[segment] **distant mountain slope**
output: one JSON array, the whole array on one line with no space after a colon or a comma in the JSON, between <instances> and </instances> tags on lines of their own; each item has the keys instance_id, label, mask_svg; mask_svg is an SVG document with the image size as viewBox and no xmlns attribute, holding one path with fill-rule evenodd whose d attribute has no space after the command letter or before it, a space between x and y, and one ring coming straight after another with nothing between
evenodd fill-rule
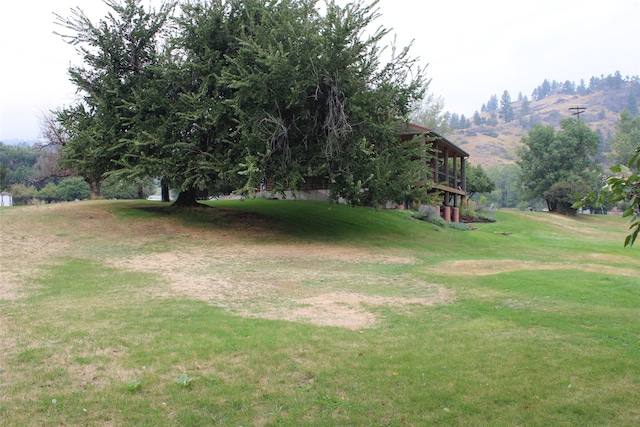
<instances>
[{"instance_id":1,"label":"distant mountain slope","mask_svg":"<svg viewBox=\"0 0 640 427\"><path fill-rule=\"evenodd\" d=\"M514 163L517 158L515 149L521 145L522 138L537 123L557 127L562 119L572 117L575 110L569 108L580 106L587 108L579 117L593 130L601 134L600 156L605 159L604 153L608 152L609 142L615 131L615 126L623 109L634 103L636 94L640 97L640 82L635 78L615 85L601 84L599 88L583 95L573 94L553 93L539 100L530 101L528 114L522 114L523 102L512 102L516 119L510 122L498 119L497 124L491 125L487 124L475 125L470 118L471 126L464 129L457 130L447 135L449 139L470 153L470 164L479 164L484 167ZM484 111L480 116L486 119L490 118L490 113Z\"/></svg>"}]
</instances>

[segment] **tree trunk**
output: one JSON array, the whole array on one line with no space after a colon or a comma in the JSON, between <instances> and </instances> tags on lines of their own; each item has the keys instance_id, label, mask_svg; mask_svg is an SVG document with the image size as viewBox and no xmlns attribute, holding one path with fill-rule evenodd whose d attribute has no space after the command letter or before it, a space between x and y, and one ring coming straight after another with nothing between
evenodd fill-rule
<instances>
[{"instance_id":1,"label":"tree trunk","mask_svg":"<svg viewBox=\"0 0 640 427\"><path fill-rule=\"evenodd\" d=\"M94 200L101 199L101 192L102 176L94 176L90 177L86 177L85 180L89 185L90 189L90 199Z\"/></svg>"},{"instance_id":2,"label":"tree trunk","mask_svg":"<svg viewBox=\"0 0 640 427\"><path fill-rule=\"evenodd\" d=\"M193 188L188 189L180 192L176 200L172 206L179 207L195 207L202 206L197 202L196 197L197 193L197 189Z\"/></svg>"},{"instance_id":3,"label":"tree trunk","mask_svg":"<svg viewBox=\"0 0 640 427\"><path fill-rule=\"evenodd\" d=\"M161 182L161 186L162 202L170 202L170 191L169 186L166 180L162 179Z\"/></svg>"},{"instance_id":4,"label":"tree trunk","mask_svg":"<svg viewBox=\"0 0 640 427\"><path fill-rule=\"evenodd\" d=\"M137 194L138 199L142 199L144 198L144 194L143 187L142 185L138 185L138 190L137 188L138 196Z\"/></svg>"}]
</instances>

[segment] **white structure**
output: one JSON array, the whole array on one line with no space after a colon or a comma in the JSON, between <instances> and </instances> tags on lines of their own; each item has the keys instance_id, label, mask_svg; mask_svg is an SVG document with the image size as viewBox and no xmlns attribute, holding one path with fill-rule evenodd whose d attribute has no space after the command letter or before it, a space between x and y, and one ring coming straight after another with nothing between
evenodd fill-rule
<instances>
[{"instance_id":1,"label":"white structure","mask_svg":"<svg viewBox=\"0 0 640 427\"><path fill-rule=\"evenodd\" d=\"M12 206L12 195L6 192L1 192L0 195L0 206L4 207L5 206Z\"/></svg>"}]
</instances>

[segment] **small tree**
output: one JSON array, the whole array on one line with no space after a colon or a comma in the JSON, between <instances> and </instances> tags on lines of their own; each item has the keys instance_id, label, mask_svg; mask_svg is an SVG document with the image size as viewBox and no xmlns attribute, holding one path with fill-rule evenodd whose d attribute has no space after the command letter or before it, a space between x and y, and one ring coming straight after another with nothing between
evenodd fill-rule
<instances>
[{"instance_id":1,"label":"small tree","mask_svg":"<svg viewBox=\"0 0 640 427\"><path fill-rule=\"evenodd\" d=\"M502 95L500 103L500 114L505 122L511 122L515 118L515 114L511 102L511 98L509 92L505 90Z\"/></svg>"},{"instance_id":2,"label":"small tree","mask_svg":"<svg viewBox=\"0 0 640 427\"><path fill-rule=\"evenodd\" d=\"M609 155L614 164L621 165L629 165L632 158L636 155L637 149L640 145L640 115L632 116L626 109L621 112L618 123L616 125L616 132L610 143L611 151Z\"/></svg>"},{"instance_id":3,"label":"small tree","mask_svg":"<svg viewBox=\"0 0 640 427\"><path fill-rule=\"evenodd\" d=\"M410 121L419 125L427 127L442 135L449 133L451 129L449 128L448 123L447 116L444 111L444 101L442 97L435 97L433 93L428 93L422 100L414 104L412 113L410 115Z\"/></svg>"},{"instance_id":4,"label":"small tree","mask_svg":"<svg viewBox=\"0 0 640 427\"><path fill-rule=\"evenodd\" d=\"M50 203L58 199L57 187L54 183L50 182L46 184L46 186L37 192L37 197L41 200L47 202L45 203Z\"/></svg>"},{"instance_id":5,"label":"small tree","mask_svg":"<svg viewBox=\"0 0 640 427\"><path fill-rule=\"evenodd\" d=\"M11 192L14 204L18 205L27 203L35 197L37 193L37 191L35 187L31 185L27 185L23 183L16 183L10 187L10 192Z\"/></svg>"},{"instance_id":6,"label":"small tree","mask_svg":"<svg viewBox=\"0 0 640 427\"><path fill-rule=\"evenodd\" d=\"M530 114L530 109L531 103L527 96L524 96L521 106L520 115L521 117Z\"/></svg>"},{"instance_id":7,"label":"small tree","mask_svg":"<svg viewBox=\"0 0 640 427\"><path fill-rule=\"evenodd\" d=\"M584 183L574 182L559 182L552 185L544 194L545 201L547 200L551 210L556 211L560 213L572 215L576 215L576 209L572 206L583 197L590 190Z\"/></svg>"},{"instance_id":8,"label":"small tree","mask_svg":"<svg viewBox=\"0 0 640 427\"><path fill-rule=\"evenodd\" d=\"M467 170L466 181L466 187L468 198L471 199L475 193L487 193L492 192L495 188L495 183L485 172L481 165L469 166Z\"/></svg>"},{"instance_id":9,"label":"small tree","mask_svg":"<svg viewBox=\"0 0 640 427\"><path fill-rule=\"evenodd\" d=\"M486 106L488 112L494 112L498 110L498 106L499 106L497 95L493 94L490 98Z\"/></svg>"},{"instance_id":10,"label":"small tree","mask_svg":"<svg viewBox=\"0 0 640 427\"><path fill-rule=\"evenodd\" d=\"M90 195L89 185L80 177L69 177L60 182L57 189L57 200L67 201L80 200L88 199Z\"/></svg>"},{"instance_id":11,"label":"small tree","mask_svg":"<svg viewBox=\"0 0 640 427\"><path fill-rule=\"evenodd\" d=\"M556 133L552 126L536 125L523 140L523 145L517 152L519 158L517 162L521 169L521 180L525 190L525 197L530 200L544 198L550 211L556 210L557 204L547 197L551 195L549 191L554 184L561 182L582 182L587 183L595 188L600 169L595 157L597 151L599 139L597 133L590 130L583 122L575 118L561 120L561 130Z\"/></svg>"},{"instance_id":12,"label":"small tree","mask_svg":"<svg viewBox=\"0 0 640 427\"><path fill-rule=\"evenodd\" d=\"M574 204L574 208L589 206L593 204L599 204L624 202L628 204L628 208L623 213L623 218L630 218L629 228L632 232L625 239L624 246L632 246L640 233L640 172L640 146L636 153L627 166L614 166L610 170L615 174L608 178L606 184L599 193L593 192Z\"/></svg>"},{"instance_id":13,"label":"small tree","mask_svg":"<svg viewBox=\"0 0 640 427\"><path fill-rule=\"evenodd\" d=\"M493 166L487 169L487 174L496 185L496 189L487 196L488 202L493 203L497 206L510 208L517 207L521 202L521 197L522 189L519 181L520 169L515 163L502 166Z\"/></svg>"}]
</instances>

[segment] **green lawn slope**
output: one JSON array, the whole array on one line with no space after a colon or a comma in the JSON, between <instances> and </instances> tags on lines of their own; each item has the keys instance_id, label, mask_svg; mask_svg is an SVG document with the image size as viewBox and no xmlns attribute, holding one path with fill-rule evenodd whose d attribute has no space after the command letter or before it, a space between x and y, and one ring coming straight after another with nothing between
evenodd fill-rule
<instances>
[{"instance_id":1,"label":"green lawn slope","mask_svg":"<svg viewBox=\"0 0 640 427\"><path fill-rule=\"evenodd\" d=\"M208 201L206 207L180 211L161 203L96 201L0 209L0 425L275 426L397 426L452 425L459 426L640 425L640 273L638 248L623 248L626 225L619 216L564 217L542 212L496 212L496 223L477 224L472 232L439 227L412 218L410 213L296 201Z\"/></svg>"}]
</instances>

